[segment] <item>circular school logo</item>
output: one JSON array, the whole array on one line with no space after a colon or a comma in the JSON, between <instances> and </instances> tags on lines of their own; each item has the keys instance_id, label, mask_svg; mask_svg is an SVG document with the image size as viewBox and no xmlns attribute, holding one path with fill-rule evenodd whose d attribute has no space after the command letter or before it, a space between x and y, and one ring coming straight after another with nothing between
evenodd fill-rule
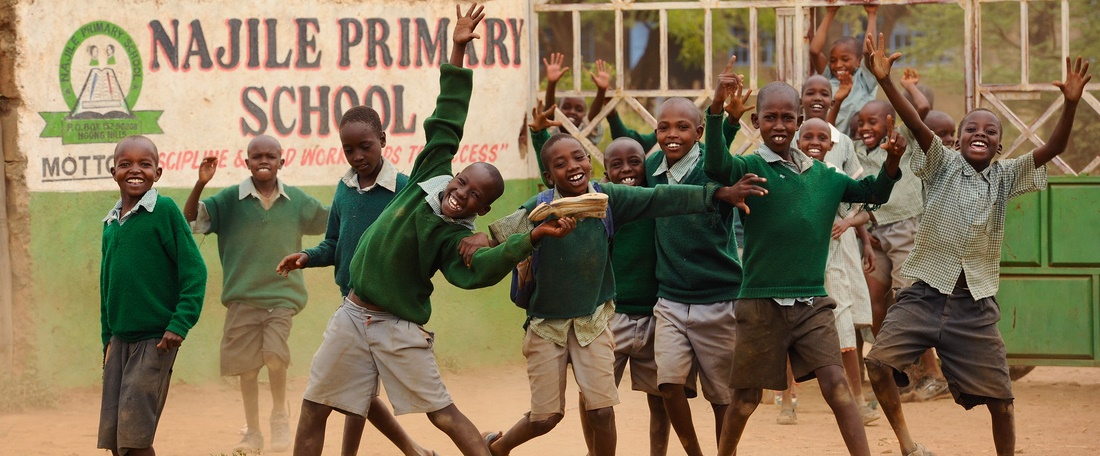
<instances>
[{"instance_id":1,"label":"circular school logo","mask_svg":"<svg viewBox=\"0 0 1100 456\"><path fill-rule=\"evenodd\" d=\"M64 112L39 112L47 123L40 137L60 137L63 144L113 143L129 135L162 133L157 121L163 111L137 111L133 109L138 100L143 80L143 69L140 52L135 42L123 28L106 21L95 21L82 26L64 43L59 64L59 79L61 92L68 109Z\"/></svg>"}]
</instances>

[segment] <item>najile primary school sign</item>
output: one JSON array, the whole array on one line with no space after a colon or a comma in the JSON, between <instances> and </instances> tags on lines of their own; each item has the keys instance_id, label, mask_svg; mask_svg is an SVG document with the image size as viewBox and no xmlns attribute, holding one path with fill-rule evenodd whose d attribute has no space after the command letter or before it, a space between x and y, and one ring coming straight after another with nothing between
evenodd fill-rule
<instances>
[{"instance_id":1,"label":"najile primary school sign","mask_svg":"<svg viewBox=\"0 0 1100 456\"><path fill-rule=\"evenodd\" d=\"M368 104L379 112L388 139L383 155L407 173L425 141L421 123L431 114L438 91L438 67L449 58L455 3L439 1L412 2L393 0L359 3L288 1L275 4L234 4L198 1L173 3L171 8L151 2L118 4L112 1L94 0L68 4L63 15L43 2L19 5L22 46L16 68L25 106L39 116L20 116L19 148L28 158L27 181L31 191L110 190L113 143L130 134L147 135L158 145L164 176L158 186L187 187L193 183L198 165L206 155L219 157L220 167L239 171L218 173L214 185L231 185L244 177L245 145L255 135L268 134L282 141L286 166L282 174L297 185L331 185L346 169L337 129L341 113L356 105ZM467 66L474 69L475 88L461 150L455 156L456 169L476 161L494 162L507 178L528 178L529 165L520 158L517 141L527 103L525 1L488 1L479 39L467 50Z\"/></svg>"}]
</instances>

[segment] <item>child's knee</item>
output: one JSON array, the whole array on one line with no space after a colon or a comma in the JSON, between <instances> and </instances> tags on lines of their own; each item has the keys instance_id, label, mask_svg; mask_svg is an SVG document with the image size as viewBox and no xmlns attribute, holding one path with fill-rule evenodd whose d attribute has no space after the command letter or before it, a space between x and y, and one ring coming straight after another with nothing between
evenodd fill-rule
<instances>
[{"instance_id":1,"label":"child's knee","mask_svg":"<svg viewBox=\"0 0 1100 456\"><path fill-rule=\"evenodd\" d=\"M530 418L529 419L532 432L536 435L542 435L547 433L550 431L563 419L564 415L559 413L555 413L541 420L537 420Z\"/></svg>"},{"instance_id":2,"label":"child's knee","mask_svg":"<svg viewBox=\"0 0 1100 456\"><path fill-rule=\"evenodd\" d=\"M264 364L270 370L285 370L287 366L286 362L282 358L275 354L271 352L263 352L263 360Z\"/></svg>"},{"instance_id":3,"label":"child's knee","mask_svg":"<svg viewBox=\"0 0 1100 456\"><path fill-rule=\"evenodd\" d=\"M605 407L586 411L590 422L599 425L606 425L614 420L614 409L611 407Z\"/></svg>"},{"instance_id":4,"label":"child's knee","mask_svg":"<svg viewBox=\"0 0 1100 456\"><path fill-rule=\"evenodd\" d=\"M1013 399L990 399L986 404L988 409L992 415L1012 416L1014 413Z\"/></svg>"},{"instance_id":5,"label":"child's knee","mask_svg":"<svg viewBox=\"0 0 1100 456\"><path fill-rule=\"evenodd\" d=\"M762 390L758 389L738 389L733 392L734 403L732 404L737 413L743 416L748 416L752 414L758 406L762 396Z\"/></svg>"}]
</instances>

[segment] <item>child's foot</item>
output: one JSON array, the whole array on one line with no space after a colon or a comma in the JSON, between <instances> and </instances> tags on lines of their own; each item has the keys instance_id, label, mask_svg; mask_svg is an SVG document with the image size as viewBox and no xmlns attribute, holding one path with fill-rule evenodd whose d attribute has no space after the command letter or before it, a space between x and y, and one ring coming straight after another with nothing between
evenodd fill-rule
<instances>
[{"instance_id":1,"label":"child's foot","mask_svg":"<svg viewBox=\"0 0 1100 456\"><path fill-rule=\"evenodd\" d=\"M906 456L933 456L933 453L925 448L924 446L918 443L916 444L917 448L913 451L907 454Z\"/></svg>"},{"instance_id":2,"label":"child's foot","mask_svg":"<svg viewBox=\"0 0 1100 456\"><path fill-rule=\"evenodd\" d=\"M291 442L291 436L289 428L289 416L287 412L277 413L273 411L271 418L271 450L275 452L283 452L289 449Z\"/></svg>"},{"instance_id":3,"label":"child's foot","mask_svg":"<svg viewBox=\"0 0 1100 456\"><path fill-rule=\"evenodd\" d=\"M782 409L776 419L777 424L784 425L792 425L797 424L797 418L795 410L793 409Z\"/></svg>"},{"instance_id":4,"label":"child's foot","mask_svg":"<svg viewBox=\"0 0 1100 456\"><path fill-rule=\"evenodd\" d=\"M263 435L258 431L249 430L244 435L243 439L233 449L234 452L242 452L248 454L262 450L264 445Z\"/></svg>"},{"instance_id":5,"label":"child's foot","mask_svg":"<svg viewBox=\"0 0 1100 456\"><path fill-rule=\"evenodd\" d=\"M919 401L929 401L948 394L949 390L947 382L944 380L932 377L928 377L925 381L915 388L916 395Z\"/></svg>"},{"instance_id":6,"label":"child's foot","mask_svg":"<svg viewBox=\"0 0 1100 456\"><path fill-rule=\"evenodd\" d=\"M499 456L499 453L493 450L492 445L503 436L503 433L499 431L495 431L491 432L486 432L482 434L483 439L484 439L486 444L489 448L490 452L493 456Z\"/></svg>"},{"instance_id":7,"label":"child's foot","mask_svg":"<svg viewBox=\"0 0 1100 456\"><path fill-rule=\"evenodd\" d=\"M860 409L862 421L865 426L869 425L880 418L880 415L877 410L868 405L863 405Z\"/></svg>"},{"instance_id":8,"label":"child's foot","mask_svg":"<svg viewBox=\"0 0 1100 456\"><path fill-rule=\"evenodd\" d=\"M774 402L778 407L782 408L783 404L783 398L782 400L783 391L774 391ZM798 403L797 395L792 388L790 394L792 401L793 406L796 408Z\"/></svg>"}]
</instances>

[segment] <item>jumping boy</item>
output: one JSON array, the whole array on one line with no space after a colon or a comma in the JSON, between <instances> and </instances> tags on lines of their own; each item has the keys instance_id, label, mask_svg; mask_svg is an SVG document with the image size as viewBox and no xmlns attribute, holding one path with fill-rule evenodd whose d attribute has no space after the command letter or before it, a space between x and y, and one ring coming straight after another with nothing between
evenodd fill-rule
<instances>
[{"instance_id":1,"label":"jumping boy","mask_svg":"<svg viewBox=\"0 0 1100 456\"><path fill-rule=\"evenodd\" d=\"M757 111L751 118L765 142L754 154L734 157L723 147L712 148L704 156L704 171L719 183L731 183L750 175L767 187L754 186L743 210L745 230L744 272L737 303L736 331L738 342L733 348L732 374L729 383L734 395L722 428L719 455L734 455L748 418L760 402L762 389L782 390L786 388L786 362L789 357L795 378L801 382L817 377L826 400L835 415L846 446L851 454L870 455L860 416L845 379L833 312L834 302L825 296L824 277L832 224L841 201L880 204L888 199L894 183L900 176L898 153L892 155L878 175L857 181L805 156L790 144L798 124L799 92L783 82L774 82L759 90ZM721 82L707 116L708 143L723 143L720 136L723 106L730 85Z\"/></svg>"},{"instance_id":2,"label":"jumping boy","mask_svg":"<svg viewBox=\"0 0 1100 456\"><path fill-rule=\"evenodd\" d=\"M826 14L816 31L810 45L810 57L814 72L821 74L830 81L835 95L844 81L850 81L852 85L850 94L841 102L837 96L840 108L834 125L842 132L849 132L849 126L857 112L868 102L875 99L877 91L877 82L860 64L862 57L862 49L859 38L848 36L842 37L833 43L827 56L823 52L829 29L840 6L826 6ZM877 33L877 4L864 4L867 17L867 33Z\"/></svg>"},{"instance_id":3,"label":"jumping boy","mask_svg":"<svg viewBox=\"0 0 1100 456\"><path fill-rule=\"evenodd\" d=\"M154 455L153 442L159 419L166 401L173 366L179 347L199 318L205 293L206 267L185 220L172 199L160 196L152 187L162 174L155 144L144 136L128 136L118 143L114 151L114 165L110 170L120 189L120 199L103 220L102 255L100 276L101 330L104 353L103 389L97 448L110 450L114 456L125 455L137 456Z\"/></svg>"},{"instance_id":4,"label":"jumping boy","mask_svg":"<svg viewBox=\"0 0 1100 456\"><path fill-rule=\"evenodd\" d=\"M582 130L591 122L602 109L610 83L611 76L606 64L603 60L597 60L595 64L595 72L589 70L589 75L597 88L597 92L590 110L583 97L563 97L557 105L569 120L577 129ZM556 99L556 84L565 73L569 71L569 67L562 65L564 61L564 55L560 53L551 53L549 60L542 58L546 70L547 84L545 99L547 104L554 104ZM602 141L605 135L602 123L600 123L587 135L587 139L597 145ZM551 133L560 133L559 126L551 128ZM552 111L550 119L555 117Z\"/></svg>"},{"instance_id":5,"label":"jumping boy","mask_svg":"<svg viewBox=\"0 0 1100 456\"><path fill-rule=\"evenodd\" d=\"M455 406L442 382L432 349L435 337L423 327L431 315L432 276L439 270L454 285L464 288L488 287L500 281L547 236L565 236L573 227L568 219L543 224L531 232L514 236L496 248L478 250L467 266L459 253L458 242L472 234L473 219L488 212L491 204L504 192L504 181L494 166L476 162L452 177L451 162L459 146L472 89L472 71L462 69L467 44L479 36L473 31L485 15L475 3L463 16L458 6L450 63L442 65L436 111L423 123L427 142L414 164L408 184L378 216L387 223L371 225L361 237L350 264L349 294L329 323L322 343L313 359L295 442L295 456L319 455L323 448L326 420L333 409L367 417L372 396L377 396L380 383L384 383L395 414L426 413L431 422L450 437L464 455L489 456L488 447L474 425Z\"/></svg>"},{"instance_id":6,"label":"jumping boy","mask_svg":"<svg viewBox=\"0 0 1100 456\"><path fill-rule=\"evenodd\" d=\"M866 362L874 390L899 441L902 454L919 456L932 454L911 438L901 408L897 386L909 382L899 371L916 360L927 348L936 348L954 400L968 410L984 403L991 414L993 437L998 456L1015 455L1015 438L1013 398L1004 343L998 329L1000 310L994 297L999 285L999 267L1007 201L1014 197L1043 189L1048 181L1044 165L1066 149L1079 101L1090 78L1088 62L1066 60L1067 80L1054 83L1064 95L1063 109L1047 143L1017 158L992 161L1001 149L1002 124L995 113L978 108L965 115L959 125L959 151L946 148L939 137L923 123L914 108L906 101L890 79L891 66L902 54L887 55L883 36L879 35L877 47L871 34L864 39L867 64L903 121L913 133L921 150L912 156L912 172L923 180L927 191L924 215L914 248L901 273L917 282L897 294L897 302L890 308Z\"/></svg>"},{"instance_id":7,"label":"jumping boy","mask_svg":"<svg viewBox=\"0 0 1100 456\"><path fill-rule=\"evenodd\" d=\"M335 266L334 277L343 297L350 291L350 262L360 238L369 226L375 222L385 207L408 182L408 176L398 171L395 166L381 155L387 139L377 112L368 106L355 106L341 116L339 132L345 156L350 168L341 178L337 185L329 215L325 238L317 247L289 255L278 264L277 272L285 276L295 269L312 267ZM431 454L416 444L395 419L381 399L375 396L371 400L367 418L353 414L346 415L341 454L347 456L356 455L367 419L408 456Z\"/></svg>"},{"instance_id":8,"label":"jumping boy","mask_svg":"<svg viewBox=\"0 0 1100 456\"><path fill-rule=\"evenodd\" d=\"M285 185L277 175L284 162L281 146L275 138L261 134L248 143L246 164L252 176L202 201L198 200L219 166L215 157L205 158L199 168L199 177L184 207L184 214L196 234L218 233L219 258L224 268L222 302L227 308L220 353L221 375L239 376L247 426L245 434L234 450L253 451L264 448L264 439L259 427L258 376L262 367L267 366L273 404L270 421L272 451L285 451L290 445L289 417L286 396L286 371L291 360L288 341L293 317L305 307L308 297L300 271L285 281L270 269L282 259L283 252L300 250L302 235L323 233L328 213L319 201L297 188Z\"/></svg>"}]
</instances>

